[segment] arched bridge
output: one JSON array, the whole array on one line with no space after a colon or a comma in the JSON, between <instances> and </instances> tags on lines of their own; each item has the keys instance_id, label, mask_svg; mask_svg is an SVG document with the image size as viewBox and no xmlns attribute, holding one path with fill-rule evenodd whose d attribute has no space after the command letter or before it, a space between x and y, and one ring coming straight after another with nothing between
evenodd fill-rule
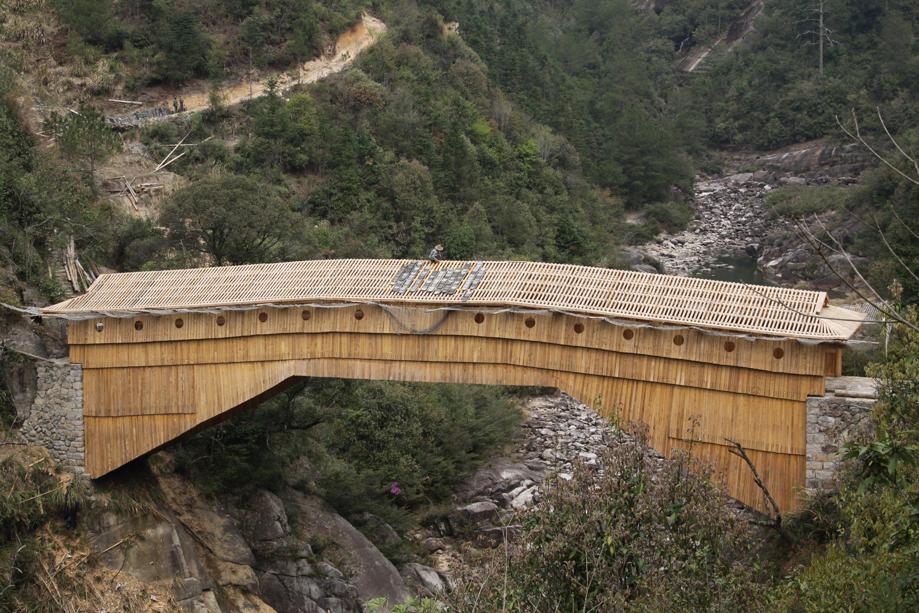
<instances>
[{"instance_id":1,"label":"arched bridge","mask_svg":"<svg viewBox=\"0 0 919 613\"><path fill-rule=\"evenodd\" d=\"M82 367L86 471L99 477L195 428L201 427L262 397L294 377L318 377L559 387L622 425L640 421L648 425L652 444L664 454L683 448L714 463L734 497L759 508L762 499L745 466L728 451L727 438L743 445L783 509L793 509L804 481L806 454L806 398L824 393L824 377L840 375L842 344L855 333L863 315L828 305L824 293L568 265L519 262L432 262L396 260L329 260L257 265L101 275L85 294L43 310L44 315L67 317L71 362Z\"/></svg>"}]
</instances>

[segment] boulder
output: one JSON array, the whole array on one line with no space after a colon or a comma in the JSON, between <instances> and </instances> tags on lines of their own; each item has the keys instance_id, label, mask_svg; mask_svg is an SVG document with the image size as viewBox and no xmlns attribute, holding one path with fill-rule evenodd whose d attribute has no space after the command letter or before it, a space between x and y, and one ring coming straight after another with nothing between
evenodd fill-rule
<instances>
[{"instance_id":1,"label":"boulder","mask_svg":"<svg viewBox=\"0 0 919 613\"><path fill-rule=\"evenodd\" d=\"M286 512L283 502L274 494L265 490L259 490L248 500L247 508L243 513L241 527L248 543L257 543L282 539L290 534L290 529Z\"/></svg>"},{"instance_id":2,"label":"boulder","mask_svg":"<svg viewBox=\"0 0 919 613\"><path fill-rule=\"evenodd\" d=\"M398 533L383 519L375 515L368 513L364 513L360 518L360 524L364 533L368 535L372 542L379 544L393 545L398 543L402 540Z\"/></svg>"},{"instance_id":3,"label":"boulder","mask_svg":"<svg viewBox=\"0 0 919 613\"><path fill-rule=\"evenodd\" d=\"M172 458L167 452L159 452L150 458L149 463L153 474L167 504L184 528L218 560L239 565L251 566L255 560L253 552L241 534L234 519L228 514L202 498L198 490L181 477L172 472Z\"/></svg>"},{"instance_id":4,"label":"boulder","mask_svg":"<svg viewBox=\"0 0 919 613\"><path fill-rule=\"evenodd\" d=\"M413 587L424 595L429 596L435 596L446 591L447 587L446 583L438 571L430 567L420 564L414 563L410 563L402 566L402 575L407 585Z\"/></svg>"},{"instance_id":5,"label":"boulder","mask_svg":"<svg viewBox=\"0 0 919 613\"><path fill-rule=\"evenodd\" d=\"M494 502L488 501L478 501L457 508L452 511L450 515L450 523L454 532L460 534L474 531L483 526L490 526L494 520L498 518L499 512L499 508Z\"/></svg>"},{"instance_id":6,"label":"boulder","mask_svg":"<svg viewBox=\"0 0 919 613\"><path fill-rule=\"evenodd\" d=\"M110 568L119 570L147 583L167 588L184 610L220 613L220 607L210 601L212 582L201 561L193 541L178 522L172 522L153 514L127 518L106 511L91 528L90 546L99 556L101 562Z\"/></svg>"},{"instance_id":7,"label":"boulder","mask_svg":"<svg viewBox=\"0 0 919 613\"><path fill-rule=\"evenodd\" d=\"M402 577L390 561L358 530L320 498L293 490L287 490L282 495L285 504L291 511L295 510L299 520L293 536L299 541L308 541L316 539L326 544L321 553L324 558L335 563L335 566L320 563L315 565L318 573L326 577L325 581L339 580L346 575L354 589L353 598L362 602L383 596L390 605L402 602L408 596ZM333 608L344 605L340 597L317 601L320 607Z\"/></svg>"},{"instance_id":8,"label":"boulder","mask_svg":"<svg viewBox=\"0 0 919 613\"><path fill-rule=\"evenodd\" d=\"M647 264L633 264L631 267L632 270L640 272L652 273L653 274L659 271L652 266Z\"/></svg>"}]
</instances>

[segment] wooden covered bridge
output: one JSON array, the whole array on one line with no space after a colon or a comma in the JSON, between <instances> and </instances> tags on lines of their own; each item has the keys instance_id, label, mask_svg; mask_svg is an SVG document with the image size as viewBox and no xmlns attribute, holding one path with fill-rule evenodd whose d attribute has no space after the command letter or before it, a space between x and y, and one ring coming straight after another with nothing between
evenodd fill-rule
<instances>
[{"instance_id":1,"label":"wooden covered bridge","mask_svg":"<svg viewBox=\"0 0 919 613\"><path fill-rule=\"evenodd\" d=\"M264 397L295 377L316 377L559 387L618 423L645 422L654 446L664 454L682 448L713 462L734 497L760 508L762 499L746 467L728 451L728 437L744 446L783 509L793 509L804 483L806 448L805 402L809 395L824 395L825 377L840 375L842 346L857 330L863 315L829 305L825 293L569 265L523 262L431 262L396 260L329 260L101 275L85 294L42 310L46 316L67 317L71 363L82 365L86 471L99 477L193 429Z\"/></svg>"}]
</instances>

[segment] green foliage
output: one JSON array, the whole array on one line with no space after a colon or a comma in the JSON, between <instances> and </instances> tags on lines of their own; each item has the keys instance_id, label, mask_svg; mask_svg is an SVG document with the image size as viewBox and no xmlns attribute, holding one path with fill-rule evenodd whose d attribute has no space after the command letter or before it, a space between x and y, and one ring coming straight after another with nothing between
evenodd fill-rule
<instances>
[{"instance_id":1,"label":"green foliage","mask_svg":"<svg viewBox=\"0 0 919 613\"><path fill-rule=\"evenodd\" d=\"M280 257L284 242L296 229L297 217L283 200L279 189L251 178L237 175L217 175L196 182L176 192L162 210L160 222L167 230L167 238L180 251L200 252L209 255L215 265L255 263L275 260Z\"/></svg>"},{"instance_id":2,"label":"green foliage","mask_svg":"<svg viewBox=\"0 0 919 613\"><path fill-rule=\"evenodd\" d=\"M306 216L307 229L288 244L288 252L294 257L338 256L421 257L436 243L447 244L449 257L517 257L594 263L614 249L620 204L591 187L582 177L577 155L567 140L510 108L497 112L479 59L457 39L426 36L421 18L394 27L393 38L385 38L363 54L359 67L327 79L285 101L274 88L246 108L245 134L228 163L238 172L258 174L287 182L297 194L292 204Z\"/></svg>"},{"instance_id":3,"label":"green foliage","mask_svg":"<svg viewBox=\"0 0 919 613\"><path fill-rule=\"evenodd\" d=\"M823 213L835 209L840 210L845 209L850 194L853 188L838 186L801 186L796 185L792 186L785 186L769 192L763 200L773 215L781 217L802 218L810 215Z\"/></svg>"},{"instance_id":4,"label":"green foliage","mask_svg":"<svg viewBox=\"0 0 919 613\"><path fill-rule=\"evenodd\" d=\"M677 201L656 203L646 207L645 212L647 219L656 224L656 231L677 232L686 227L691 220L694 214L693 209L685 203Z\"/></svg>"},{"instance_id":5,"label":"green foliage","mask_svg":"<svg viewBox=\"0 0 919 613\"><path fill-rule=\"evenodd\" d=\"M400 504L415 508L428 500L446 500L461 478L505 441L517 419L517 413L496 391L477 387L392 385L369 383L353 388L351 401L329 429L329 449L334 456L347 461L351 480L344 475L335 475L320 481L331 501L339 508L349 505L362 506L361 496L374 497L384 493L391 482L397 482L402 492L397 498ZM348 491L350 482L366 490Z\"/></svg>"},{"instance_id":6,"label":"green foliage","mask_svg":"<svg viewBox=\"0 0 919 613\"><path fill-rule=\"evenodd\" d=\"M782 586L775 598L775 610L798 611L845 611L850 612L901 611L914 610L919 604L915 591L917 580L915 557L876 552L860 556L853 556L842 546L834 544L802 571L791 578L788 583Z\"/></svg>"},{"instance_id":7,"label":"green foliage","mask_svg":"<svg viewBox=\"0 0 919 613\"><path fill-rule=\"evenodd\" d=\"M917 453L919 447L903 442L902 433L896 438L892 438L886 431L877 439L869 442L851 443L846 446L842 457L846 460L857 460L856 478L859 482L860 491L875 485L884 485L891 486L896 484L901 480L903 471L915 471L917 464Z\"/></svg>"},{"instance_id":8,"label":"green foliage","mask_svg":"<svg viewBox=\"0 0 919 613\"><path fill-rule=\"evenodd\" d=\"M371 383L316 379L306 381L226 424L211 429L181 444L177 453L178 466L194 475L209 491L232 492L242 496L258 488L275 488L284 480L302 488L314 490L355 522L367 511L379 516L398 528L404 528L409 511L448 499L457 483L506 441L520 413L501 392L486 387ZM401 490L396 496L389 491L393 481ZM306 458L308 467L304 470L301 458Z\"/></svg>"},{"instance_id":9,"label":"green foliage","mask_svg":"<svg viewBox=\"0 0 919 613\"><path fill-rule=\"evenodd\" d=\"M251 112L252 120L252 135L239 145L240 167L245 168L257 167L299 173L315 164L315 151L320 147L320 115L314 101L307 94L298 94L285 103L277 93L275 85L271 83L267 94L255 103Z\"/></svg>"},{"instance_id":10,"label":"green foliage","mask_svg":"<svg viewBox=\"0 0 919 613\"><path fill-rule=\"evenodd\" d=\"M16 105L9 99L3 97L0 101L0 255L18 276L39 287L51 299L58 297L59 289L48 277L45 259L51 251L70 236L74 237L77 248L90 257L107 256L113 223L118 221L110 208L95 202L91 191L60 166L60 161L36 147L18 115ZM61 130L63 141L75 157L74 161L83 168L78 172L92 172L95 162L105 155L110 132L97 133L96 115L88 109L85 117L57 118L53 125Z\"/></svg>"},{"instance_id":11,"label":"green foliage","mask_svg":"<svg viewBox=\"0 0 919 613\"><path fill-rule=\"evenodd\" d=\"M438 613L443 610L441 604L437 601L432 599L426 598L419 599L412 597L401 603L397 604L390 609L387 605L387 600L385 597L373 598L365 604L366 609L368 613L380 613L387 610L391 613Z\"/></svg>"},{"instance_id":12,"label":"green foliage","mask_svg":"<svg viewBox=\"0 0 919 613\"><path fill-rule=\"evenodd\" d=\"M897 329L889 358L874 369L873 374L880 379L880 401L875 409L877 436L871 440L850 442L845 453L851 467L834 502L836 509L821 514L829 520L818 536L830 540L827 548L794 571L788 580L777 588L774 595L777 608L786 610L827 611L889 611L914 610L919 606L919 472L916 468L919 437L919 395L916 382L919 369L919 334L903 326ZM919 321L913 307L903 313L912 322Z\"/></svg>"},{"instance_id":13,"label":"green foliage","mask_svg":"<svg viewBox=\"0 0 919 613\"><path fill-rule=\"evenodd\" d=\"M188 12L181 11L175 12L170 11L163 19L159 31L159 52L154 58L158 78L169 83L181 83L192 78L206 75L210 44L207 38L201 31L195 16Z\"/></svg>"},{"instance_id":14,"label":"green foliage","mask_svg":"<svg viewBox=\"0 0 919 613\"><path fill-rule=\"evenodd\" d=\"M667 198L671 184L689 187L692 171L682 153L685 141L675 117L681 110L670 67L671 43L655 32L655 17L635 10L628 0L587 0L563 3L514 1L486 4L472 0L438 0L431 3L448 18L460 21L463 37L488 65L490 74L517 105L570 140L581 155L587 177L600 186L613 189L634 205Z\"/></svg>"},{"instance_id":15,"label":"green foliage","mask_svg":"<svg viewBox=\"0 0 919 613\"><path fill-rule=\"evenodd\" d=\"M919 124L919 108L915 103L919 89L919 45L916 34L916 8L913 2L876 0L825 0L826 24L839 44L825 48L825 68L823 76L818 71L818 45L809 45L805 32L818 29L812 20L816 3L797 0L774 0L767 3L748 42L712 65L710 72L698 76L693 83L693 105L706 117L709 143L719 145L738 145L769 149L838 133L835 116L847 117L853 107L863 116L871 115L879 105L892 125L909 126Z\"/></svg>"},{"instance_id":16,"label":"green foliage","mask_svg":"<svg viewBox=\"0 0 919 613\"><path fill-rule=\"evenodd\" d=\"M757 609L764 600L757 565L748 563L753 543L745 521L727 506L725 495L702 467L683 456L662 464L647 459L643 438L639 443L615 443L599 459L603 472L581 464L575 471L573 479L552 484L540 505L523 517L523 531L519 538L504 548L499 548L459 580L459 587L449 598L452 610L465 611L480 606L482 610L545 611L678 611Z\"/></svg>"},{"instance_id":17,"label":"green foliage","mask_svg":"<svg viewBox=\"0 0 919 613\"><path fill-rule=\"evenodd\" d=\"M114 12L112 0L54 0L52 4L58 16L62 22L74 30L82 39L88 43L102 47L109 52L120 48L126 33L119 28L114 16Z\"/></svg>"},{"instance_id":18,"label":"green foliage","mask_svg":"<svg viewBox=\"0 0 919 613\"><path fill-rule=\"evenodd\" d=\"M371 3L364 0L340 0L324 2L309 0L207 0L191 3L174 0L156 0L141 2L115 2L111 0L53 0L52 4L61 22L71 30L68 50L88 63L96 62L102 53L112 54L129 67L128 86L134 90L154 81L175 85L204 76L217 79L254 68L285 68L321 54L329 40L360 19L361 14Z\"/></svg>"},{"instance_id":19,"label":"green foliage","mask_svg":"<svg viewBox=\"0 0 919 613\"><path fill-rule=\"evenodd\" d=\"M76 163L78 171L82 173L87 186L95 193L95 172L97 167L121 147L121 140L105 122L103 113L93 107L81 106L78 112L61 115L54 113L45 123L45 129L54 135L59 149L66 159Z\"/></svg>"}]
</instances>

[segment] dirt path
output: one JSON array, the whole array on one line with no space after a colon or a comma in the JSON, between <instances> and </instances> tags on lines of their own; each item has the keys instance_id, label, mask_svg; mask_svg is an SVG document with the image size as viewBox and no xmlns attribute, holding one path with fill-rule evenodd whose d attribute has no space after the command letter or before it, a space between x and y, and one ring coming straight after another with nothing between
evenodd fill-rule
<instances>
[{"instance_id":1,"label":"dirt path","mask_svg":"<svg viewBox=\"0 0 919 613\"><path fill-rule=\"evenodd\" d=\"M234 83L220 88L218 93L224 105L233 106L260 96L267 92L269 80L275 80L279 91L283 93L298 85L313 83L350 67L358 56L377 41L387 31L387 26L380 20L365 14L360 22L339 36L332 51L319 58L305 62L296 70L261 75L257 80ZM206 109L210 104L211 89L204 83L195 83L168 95L146 102L143 108L133 113L109 118L114 124L129 127L167 118L192 114ZM185 111L181 113L172 113L174 99L184 101Z\"/></svg>"},{"instance_id":2,"label":"dirt path","mask_svg":"<svg viewBox=\"0 0 919 613\"><path fill-rule=\"evenodd\" d=\"M386 25L377 19L364 14L361 22L342 34L336 42L334 54L309 61L300 66L296 73L276 73L250 83L240 83L219 89L224 104L231 106L262 95L267 91L269 79L277 79L278 88L283 92L297 85L313 83L332 74L340 72L350 66L361 52L372 46L386 30ZM195 92L183 92L187 112L201 111L209 105L209 91L197 91Z\"/></svg>"}]
</instances>

